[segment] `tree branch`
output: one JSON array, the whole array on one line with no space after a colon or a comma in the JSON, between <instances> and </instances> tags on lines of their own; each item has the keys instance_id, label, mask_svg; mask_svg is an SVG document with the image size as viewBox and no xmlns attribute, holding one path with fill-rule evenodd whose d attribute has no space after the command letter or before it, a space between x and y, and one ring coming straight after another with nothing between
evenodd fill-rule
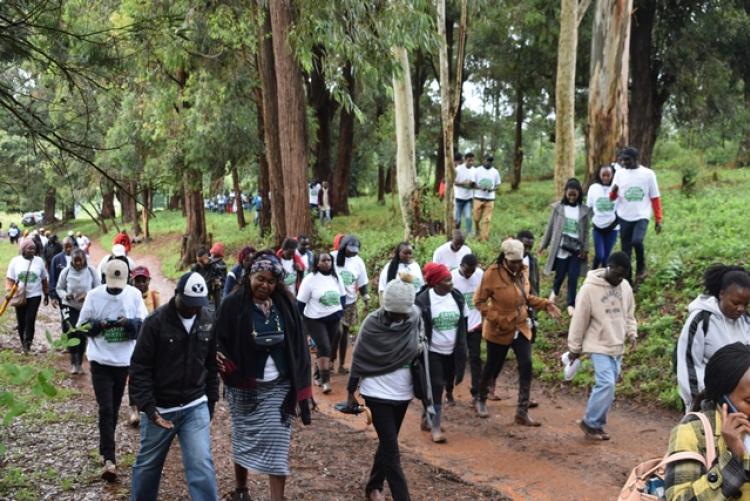
<instances>
[{"instance_id":1,"label":"tree branch","mask_svg":"<svg viewBox=\"0 0 750 501\"><path fill-rule=\"evenodd\" d=\"M592 1L593 0L578 0L577 13L577 26L579 26L583 19Z\"/></svg>"}]
</instances>

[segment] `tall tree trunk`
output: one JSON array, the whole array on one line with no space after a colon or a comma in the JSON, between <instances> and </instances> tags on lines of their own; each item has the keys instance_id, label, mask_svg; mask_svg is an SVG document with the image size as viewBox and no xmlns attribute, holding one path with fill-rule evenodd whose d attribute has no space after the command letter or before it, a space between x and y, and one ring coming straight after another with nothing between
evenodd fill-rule
<instances>
[{"instance_id":1,"label":"tall tree trunk","mask_svg":"<svg viewBox=\"0 0 750 501\"><path fill-rule=\"evenodd\" d=\"M153 208L153 189L149 186L145 186L143 193L143 203L141 209L141 223L143 238L145 242L151 239L150 228L150 212Z\"/></svg>"},{"instance_id":2,"label":"tall tree trunk","mask_svg":"<svg viewBox=\"0 0 750 501\"><path fill-rule=\"evenodd\" d=\"M288 39L293 20L293 14L291 0L276 0L269 3L270 8L274 62L276 74L278 116L284 118L278 122L278 131L284 187L286 232L290 235L310 234L312 229L307 185L308 147L305 100L302 73L293 56Z\"/></svg>"},{"instance_id":3,"label":"tall tree trunk","mask_svg":"<svg viewBox=\"0 0 750 501\"><path fill-rule=\"evenodd\" d=\"M592 32L591 53L591 66L589 92L587 151L587 181L594 177L597 167L614 161L618 150L626 146L628 142L628 86L630 34L632 0L597 0Z\"/></svg>"},{"instance_id":4,"label":"tall tree trunk","mask_svg":"<svg viewBox=\"0 0 750 501\"><path fill-rule=\"evenodd\" d=\"M331 192L330 201L332 209L335 214L349 214L348 196L351 179L351 171L354 148L354 122L355 118L353 110L342 107L340 113L340 122L337 152L336 168L333 174L333 181L331 185ZM355 82L350 63L343 68L344 77L353 103L355 99Z\"/></svg>"},{"instance_id":5,"label":"tall tree trunk","mask_svg":"<svg viewBox=\"0 0 750 501\"><path fill-rule=\"evenodd\" d=\"M182 204L183 194L183 190L178 190L173 192L169 198L167 206L168 210L175 210L180 209Z\"/></svg>"},{"instance_id":6,"label":"tall tree trunk","mask_svg":"<svg viewBox=\"0 0 750 501\"><path fill-rule=\"evenodd\" d=\"M115 211L114 200L115 195L113 187L107 185L106 187L102 186L101 189L102 203L102 207L100 213L102 219L114 219L115 215Z\"/></svg>"},{"instance_id":7,"label":"tall tree trunk","mask_svg":"<svg viewBox=\"0 0 750 501\"><path fill-rule=\"evenodd\" d=\"M209 244L206 225L202 189L202 173L186 167L182 164L182 159L178 159L175 166L183 174L183 183L187 230L182 239L181 257L178 263L179 269L185 269L194 263L195 253L199 247Z\"/></svg>"},{"instance_id":8,"label":"tall tree trunk","mask_svg":"<svg viewBox=\"0 0 750 501\"><path fill-rule=\"evenodd\" d=\"M314 156L313 172L316 180L321 181L326 180L330 183L332 179L331 160L332 122L336 107L336 102L331 96L328 90L322 68L323 48L317 45L313 50L313 68L309 80L309 98L310 106L314 109L317 120L316 142Z\"/></svg>"},{"instance_id":9,"label":"tall tree trunk","mask_svg":"<svg viewBox=\"0 0 750 501\"><path fill-rule=\"evenodd\" d=\"M63 210L63 222L67 222L75 220L76 216L75 215L75 202L69 204L65 204Z\"/></svg>"},{"instance_id":10,"label":"tall tree trunk","mask_svg":"<svg viewBox=\"0 0 750 501\"><path fill-rule=\"evenodd\" d=\"M231 172L233 185L233 189L235 193L235 197L237 208L236 214L237 216L237 223L240 230L242 230L247 225L245 220L244 209L242 201L242 194L240 186L239 175L237 166L236 162L232 162Z\"/></svg>"},{"instance_id":11,"label":"tall tree trunk","mask_svg":"<svg viewBox=\"0 0 750 501\"><path fill-rule=\"evenodd\" d=\"M378 165L378 190L377 201L380 205L385 203L385 186L386 180L385 167L381 161Z\"/></svg>"},{"instance_id":12,"label":"tall tree trunk","mask_svg":"<svg viewBox=\"0 0 750 501\"><path fill-rule=\"evenodd\" d=\"M260 8L263 12L263 21L259 27L259 46L257 54L257 64L261 82L261 98L264 136L268 174L268 193L263 199L263 204L267 204L271 211L271 222L276 246L280 246L282 241L287 235L285 215L285 200L281 166L281 156L279 140L279 116L276 98L276 77L269 9L263 0L258 0Z\"/></svg>"},{"instance_id":13,"label":"tall tree trunk","mask_svg":"<svg viewBox=\"0 0 750 501\"><path fill-rule=\"evenodd\" d=\"M265 237L271 230L271 205L269 196L270 192L268 159L266 155L267 148L265 131L263 91L259 86L255 92L256 106L257 128L259 136L263 149L257 153L257 157L259 166L258 187L259 195L261 199L261 207L258 216L258 223L260 230L260 236Z\"/></svg>"},{"instance_id":14,"label":"tall tree trunk","mask_svg":"<svg viewBox=\"0 0 750 501\"><path fill-rule=\"evenodd\" d=\"M224 183L225 169L223 164L220 166L214 167L211 171L210 183L209 188L209 196L213 196L225 193Z\"/></svg>"},{"instance_id":15,"label":"tall tree trunk","mask_svg":"<svg viewBox=\"0 0 750 501\"><path fill-rule=\"evenodd\" d=\"M393 48L393 54L401 68L401 74L400 78L394 75L393 82L394 108L397 146L396 165L397 184L399 193L399 198L404 226L404 239L408 240L419 234L420 195L417 182L414 125L414 111L411 81L407 49L401 47Z\"/></svg>"},{"instance_id":16,"label":"tall tree trunk","mask_svg":"<svg viewBox=\"0 0 750 501\"><path fill-rule=\"evenodd\" d=\"M432 188L433 193L437 194L439 191L439 186L445 177L445 146L444 133L442 129L442 118L441 121L441 130L438 139L438 143L436 151L436 156L435 175Z\"/></svg>"},{"instance_id":17,"label":"tall tree trunk","mask_svg":"<svg viewBox=\"0 0 750 501\"><path fill-rule=\"evenodd\" d=\"M413 88L414 117L415 121L415 137L419 134L421 123L421 98L424 92L427 79L429 75L430 64L425 57L422 50L418 50L415 55L414 67Z\"/></svg>"},{"instance_id":18,"label":"tall tree trunk","mask_svg":"<svg viewBox=\"0 0 750 501\"><path fill-rule=\"evenodd\" d=\"M515 119L514 163L513 174L511 185L511 190L517 190L520 185L521 181L522 166L524 157L523 140L524 102L524 92L520 83L517 83L516 88Z\"/></svg>"},{"instance_id":19,"label":"tall tree trunk","mask_svg":"<svg viewBox=\"0 0 750 501\"><path fill-rule=\"evenodd\" d=\"M130 193L124 195L128 202L127 205L129 213L129 217L132 223L132 233L139 236L142 232L139 219L137 198L138 186L135 181L130 181L127 186Z\"/></svg>"},{"instance_id":20,"label":"tall tree trunk","mask_svg":"<svg viewBox=\"0 0 750 501\"><path fill-rule=\"evenodd\" d=\"M44 210L43 214L42 223L45 225L53 224L56 220L55 214L56 206L56 190L52 185L46 189L44 200Z\"/></svg>"},{"instance_id":21,"label":"tall tree trunk","mask_svg":"<svg viewBox=\"0 0 750 501\"><path fill-rule=\"evenodd\" d=\"M387 168L385 180L384 190L385 194L391 194L394 188L395 178L395 166L392 165Z\"/></svg>"},{"instance_id":22,"label":"tall tree trunk","mask_svg":"<svg viewBox=\"0 0 750 501\"><path fill-rule=\"evenodd\" d=\"M750 127L747 127L744 136L741 140L739 145L735 163L739 167L745 167L750 166ZM744 102L746 110L750 110L750 71L746 71L743 73L744 87Z\"/></svg>"},{"instance_id":23,"label":"tall tree trunk","mask_svg":"<svg viewBox=\"0 0 750 501\"><path fill-rule=\"evenodd\" d=\"M635 0L631 30L630 53L638 56L631 58L630 98L629 119L629 134L630 144L640 149L640 162L644 165L650 165L654 146L661 123L663 107L669 94L669 84L667 79L662 83L663 87L659 88L661 61L656 59L653 44L653 33L656 16L657 4L656 0Z\"/></svg>"},{"instance_id":24,"label":"tall tree trunk","mask_svg":"<svg viewBox=\"0 0 750 501\"><path fill-rule=\"evenodd\" d=\"M556 126L555 139L555 169L554 174L556 198L561 197L566 180L574 176L575 170L575 73L577 54L578 32L578 0L561 0L560 31L558 47L555 105Z\"/></svg>"}]
</instances>

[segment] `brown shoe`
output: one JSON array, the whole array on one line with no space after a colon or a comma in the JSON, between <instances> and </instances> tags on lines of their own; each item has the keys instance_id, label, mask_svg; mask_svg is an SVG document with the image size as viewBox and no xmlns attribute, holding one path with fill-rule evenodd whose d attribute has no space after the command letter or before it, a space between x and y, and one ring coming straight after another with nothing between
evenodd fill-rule
<instances>
[{"instance_id":1,"label":"brown shoe","mask_svg":"<svg viewBox=\"0 0 750 501\"><path fill-rule=\"evenodd\" d=\"M110 483L116 482L117 478L117 472L115 464L111 460L106 460L104 466L102 470L101 478Z\"/></svg>"},{"instance_id":2,"label":"brown shoe","mask_svg":"<svg viewBox=\"0 0 750 501\"><path fill-rule=\"evenodd\" d=\"M596 441L602 441L609 440L609 435L605 433L602 429L590 427L583 420L579 421L579 426L584 433L586 439Z\"/></svg>"},{"instance_id":3,"label":"brown shoe","mask_svg":"<svg viewBox=\"0 0 750 501\"><path fill-rule=\"evenodd\" d=\"M486 404L484 401L480 400L476 400L474 403L474 407L476 411L478 416L481 418L487 418L489 417L489 413L487 409Z\"/></svg>"},{"instance_id":4,"label":"brown shoe","mask_svg":"<svg viewBox=\"0 0 750 501\"><path fill-rule=\"evenodd\" d=\"M431 438L433 443L444 443L448 440L446 438L439 427L434 427L431 431Z\"/></svg>"},{"instance_id":5,"label":"brown shoe","mask_svg":"<svg viewBox=\"0 0 750 501\"><path fill-rule=\"evenodd\" d=\"M526 413L517 413L514 422L519 425L531 427L537 427L541 426L541 423L534 420Z\"/></svg>"}]
</instances>

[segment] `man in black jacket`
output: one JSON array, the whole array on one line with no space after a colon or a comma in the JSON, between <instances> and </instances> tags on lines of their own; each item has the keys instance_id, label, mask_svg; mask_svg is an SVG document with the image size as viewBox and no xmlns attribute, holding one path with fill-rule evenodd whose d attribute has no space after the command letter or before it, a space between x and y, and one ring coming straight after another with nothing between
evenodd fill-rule
<instances>
[{"instance_id":1,"label":"man in black jacket","mask_svg":"<svg viewBox=\"0 0 750 501\"><path fill-rule=\"evenodd\" d=\"M219 396L216 360L216 341L213 330L213 315L208 308L208 287L199 273L190 272L183 275L178 282L174 298L151 314L144 322L131 361L130 399L145 416L141 420L141 446L133 469L132 500L157 500L162 467L174 436L179 438L191 499L218 500L218 493L210 446L210 419Z\"/></svg>"}]
</instances>

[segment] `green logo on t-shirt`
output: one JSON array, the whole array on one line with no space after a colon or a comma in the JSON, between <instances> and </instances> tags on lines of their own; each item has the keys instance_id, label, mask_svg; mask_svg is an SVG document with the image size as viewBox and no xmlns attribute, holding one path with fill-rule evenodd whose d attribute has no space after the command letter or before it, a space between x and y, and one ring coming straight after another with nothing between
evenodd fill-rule
<instances>
[{"instance_id":1,"label":"green logo on t-shirt","mask_svg":"<svg viewBox=\"0 0 750 501\"><path fill-rule=\"evenodd\" d=\"M625 199L630 202L638 202L643 200L645 196L645 192L640 186L634 186L627 189L624 195Z\"/></svg>"},{"instance_id":2,"label":"green logo on t-shirt","mask_svg":"<svg viewBox=\"0 0 750 501\"><path fill-rule=\"evenodd\" d=\"M565 218L565 221L563 229L563 233L572 234L578 234L578 220L573 218Z\"/></svg>"},{"instance_id":3,"label":"green logo on t-shirt","mask_svg":"<svg viewBox=\"0 0 750 501\"><path fill-rule=\"evenodd\" d=\"M441 331L447 331L456 330L460 316L458 312L442 312L438 314L438 316L433 318L433 325L434 329Z\"/></svg>"},{"instance_id":4,"label":"green logo on t-shirt","mask_svg":"<svg viewBox=\"0 0 750 501\"><path fill-rule=\"evenodd\" d=\"M351 286L354 282L355 277L353 273L347 270L340 270L339 274L345 287L347 287Z\"/></svg>"},{"instance_id":5,"label":"green logo on t-shirt","mask_svg":"<svg viewBox=\"0 0 750 501\"><path fill-rule=\"evenodd\" d=\"M18 281L22 283L32 283L36 282L39 278L39 277L34 271L30 270L29 269L28 275L26 271L24 271L20 272L18 276Z\"/></svg>"},{"instance_id":6,"label":"green logo on t-shirt","mask_svg":"<svg viewBox=\"0 0 750 501\"><path fill-rule=\"evenodd\" d=\"M595 203L595 207L598 212L613 212L615 204L607 197L599 197Z\"/></svg>"},{"instance_id":7,"label":"green logo on t-shirt","mask_svg":"<svg viewBox=\"0 0 750 501\"><path fill-rule=\"evenodd\" d=\"M119 326L109 328L105 329L103 333L104 339L108 342L112 343L119 342L123 342L128 340L128 338L123 327Z\"/></svg>"},{"instance_id":8,"label":"green logo on t-shirt","mask_svg":"<svg viewBox=\"0 0 750 501\"><path fill-rule=\"evenodd\" d=\"M494 183L491 179L487 178L484 178L479 180L478 185L482 190L491 191L494 189Z\"/></svg>"},{"instance_id":9,"label":"green logo on t-shirt","mask_svg":"<svg viewBox=\"0 0 750 501\"><path fill-rule=\"evenodd\" d=\"M473 293L466 293L462 294L464 295L466 306L468 309L472 310L476 309L473 300Z\"/></svg>"},{"instance_id":10,"label":"green logo on t-shirt","mask_svg":"<svg viewBox=\"0 0 750 501\"><path fill-rule=\"evenodd\" d=\"M295 284L296 280L296 273L287 273L284 278L284 284L287 286L291 286Z\"/></svg>"},{"instance_id":11,"label":"green logo on t-shirt","mask_svg":"<svg viewBox=\"0 0 750 501\"><path fill-rule=\"evenodd\" d=\"M322 305L327 306L334 306L340 303L340 297L338 291L327 291L320 297L319 301Z\"/></svg>"}]
</instances>

